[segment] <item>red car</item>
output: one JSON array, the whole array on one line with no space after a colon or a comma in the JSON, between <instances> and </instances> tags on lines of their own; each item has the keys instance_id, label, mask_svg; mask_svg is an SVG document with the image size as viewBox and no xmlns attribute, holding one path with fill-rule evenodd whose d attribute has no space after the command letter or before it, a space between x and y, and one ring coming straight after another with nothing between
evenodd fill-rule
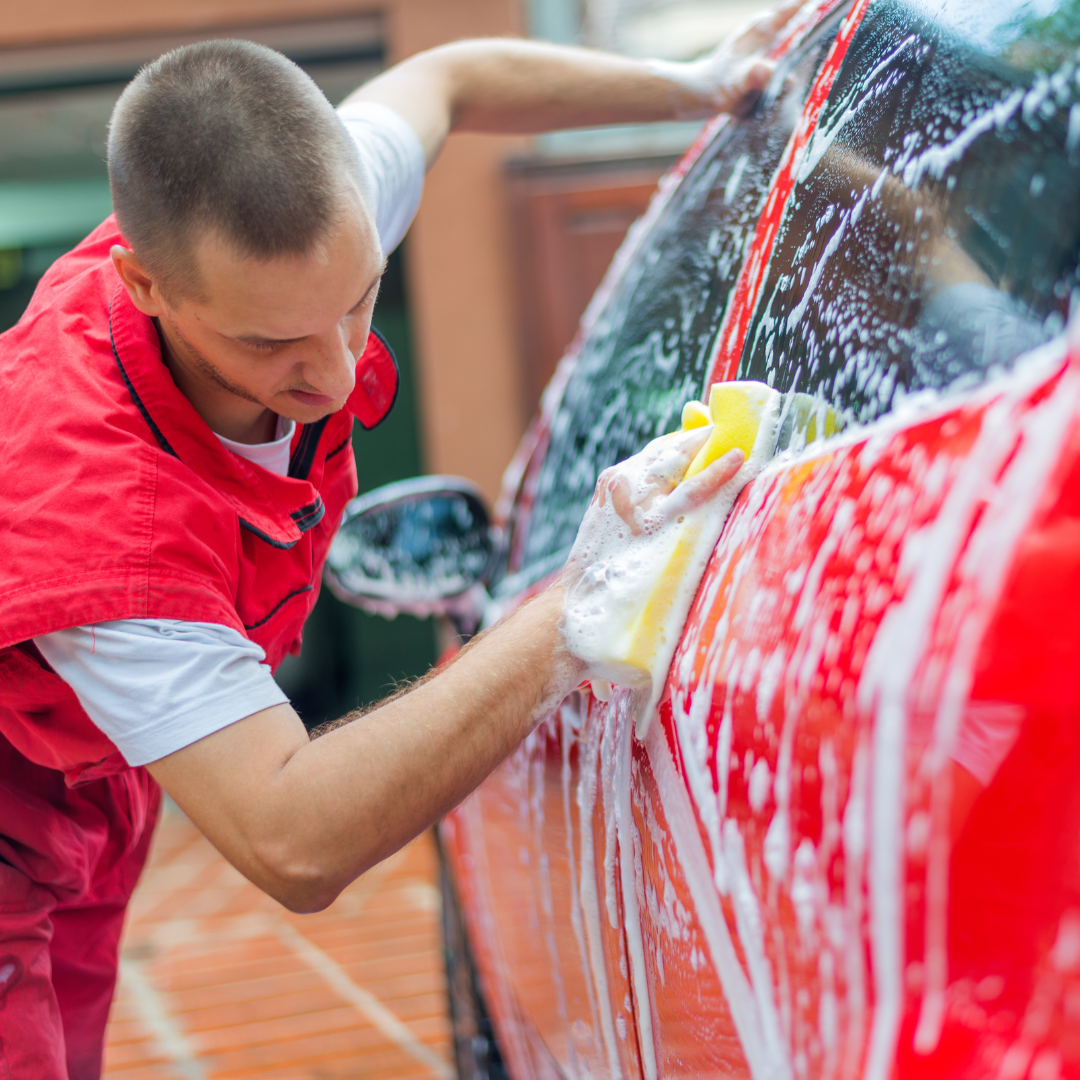
<instances>
[{"instance_id":1,"label":"red car","mask_svg":"<svg viewBox=\"0 0 1080 1080\"><path fill-rule=\"evenodd\" d=\"M431 605L453 591L459 627L469 630L467 584L487 582L490 619L546 585L561 569L600 470L678 426L681 406L720 379L761 379L785 394L776 458L739 497L697 593L645 741L635 738L627 692L604 704L580 689L440 829L449 872L447 916L456 1030L462 1075L645 1078L976 1077L1041 1080L1080 1075L1080 335L1068 315L1080 284L1080 9L1074 0L859 0L808 7L777 47L778 73L749 118L709 124L630 234L593 303L506 481L494 556L477 499L435 481L369 498L342 531L399 553L360 572L340 546L331 574L339 593ZM433 583L460 550L464 569L446 588Z\"/></svg>"}]
</instances>

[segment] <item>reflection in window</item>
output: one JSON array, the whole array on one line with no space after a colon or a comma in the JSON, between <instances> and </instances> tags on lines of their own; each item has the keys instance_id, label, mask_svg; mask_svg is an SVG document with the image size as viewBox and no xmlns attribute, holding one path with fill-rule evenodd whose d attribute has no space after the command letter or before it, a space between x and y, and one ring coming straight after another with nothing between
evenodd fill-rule
<instances>
[{"instance_id":1,"label":"reflection in window","mask_svg":"<svg viewBox=\"0 0 1080 1080\"><path fill-rule=\"evenodd\" d=\"M730 125L703 153L637 251L583 346L552 426L550 446L541 469L522 562L530 579L562 565L601 471L637 451L652 438L677 428L683 402L701 395L725 308L762 208L762 201L801 109L805 92L842 13L838 11L790 61L749 122Z\"/></svg>"},{"instance_id":2,"label":"reflection in window","mask_svg":"<svg viewBox=\"0 0 1080 1080\"><path fill-rule=\"evenodd\" d=\"M763 379L780 389L815 393L859 421L877 417L908 391L976 384L1061 329L1075 285L1080 234L1080 101L1076 49L1080 36L1080 4L1077 0L1035 17L1028 3L950 3L925 16L907 3L885 0L872 6L860 27L801 169L740 366L740 377Z\"/></svg>"}]
</instances>

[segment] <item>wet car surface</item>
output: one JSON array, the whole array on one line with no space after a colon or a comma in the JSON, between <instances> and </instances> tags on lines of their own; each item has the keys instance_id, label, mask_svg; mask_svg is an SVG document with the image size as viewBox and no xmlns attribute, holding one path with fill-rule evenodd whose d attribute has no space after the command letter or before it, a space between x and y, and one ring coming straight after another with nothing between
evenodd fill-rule
<instances>
[{"instance_id":1,"label":"wet car surface","mask_svg":"<svg viewBox=\"0 0 1080 1080\"><path fill-rule=\"evenodd\" d=\"M807 8L778 50L778 76L747 121L711 123L624 244L508 476L503 509L509 544L493 610L506 610L549 582L563 564L600 470L678 426L681 406L720 379L761 379L784 393L790 410L807 394L828 422L790 438L737 502L693 604L658 712L643 742L634 738L631 698L620 690L606 704L577 691L441 829L480 985L508 1071L515 1077L1032 1077L1080 1076L1080 340L1067 328L1080 248L1080 4L859 0Z\"/></svg>"}]
</instances>

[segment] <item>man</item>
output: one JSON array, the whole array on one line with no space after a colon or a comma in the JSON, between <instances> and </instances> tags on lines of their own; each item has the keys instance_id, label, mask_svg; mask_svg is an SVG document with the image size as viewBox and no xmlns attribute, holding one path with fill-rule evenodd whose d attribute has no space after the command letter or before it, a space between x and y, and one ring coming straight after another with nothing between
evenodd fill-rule
<instances>
[{"instance_id":1,"label":"man","mask_svg":"<svg viewBox=\"0 0 1080 1080\"><path fill-rule=\"evenodd\" d=\"M589 673L560 638L563 587L549 589L481 638L441 674L314 741L271 678L314 604L329 542L357 483L349 438L354 418L370 428L387 413L397 388L393 360L369 327L387 252L401 240L419 201L424 173L451 130L529 132L575 125L651 120L741 109L770 75L761 54L787 12L694 65L642 63L601 54L508 40L458 43L411 58L359 90L335 113L305 74L277 53L242 42L210 42L175 51L146 67L123 93L111 120L108 154L115 214L49 270L19 325L2 337L0 361L5 397L0 575L0 1059L6 1079L98 1076L123 913L148 851L161 785L240 871L294 912L322 909L349 882L439 818L487 776L542 716ZM679 511L671 490L703 438L692 431L634 491L616 469L605 484L631 529L606 549L614 565L595 571L600 590L646 514L664 528ZM680 488L681 498L704 499L739 468L738 451Z\"/></svg>"}]
</instances>

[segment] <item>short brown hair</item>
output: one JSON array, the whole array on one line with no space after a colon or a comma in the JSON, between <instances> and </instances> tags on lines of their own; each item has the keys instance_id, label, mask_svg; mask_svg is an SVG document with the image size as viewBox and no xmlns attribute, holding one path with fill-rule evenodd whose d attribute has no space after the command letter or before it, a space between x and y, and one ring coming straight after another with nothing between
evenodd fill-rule
<instances>
[{"instance_id":1,"label":"short brown hair","mask_svg":"<svg viewBox=\"0 0 1080 1080\"><path fill-rule=\"evenodd\" d=\"M259 259L306 254L324 237L340 212L345 178L357 168L356 147L328 101L308 75L281 54L260 45L238 40L216 40L178 48L145 66L123 92L112 113L108 141L108 164L113 204L121 232L149 273L169 292L188 292L198 288L193 246L205 231L216 231L243 256Z\"/></svg>"}]
</instances>

